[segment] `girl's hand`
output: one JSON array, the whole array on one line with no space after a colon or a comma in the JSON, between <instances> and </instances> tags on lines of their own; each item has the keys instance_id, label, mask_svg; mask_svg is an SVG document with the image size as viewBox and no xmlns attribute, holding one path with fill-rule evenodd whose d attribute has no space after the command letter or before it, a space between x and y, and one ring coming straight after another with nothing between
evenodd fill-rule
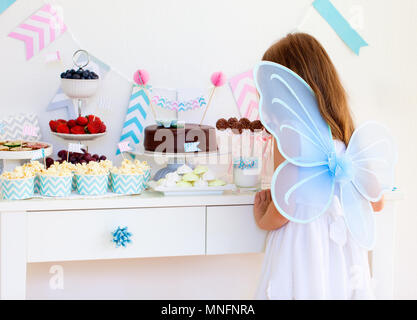
<instances>
[{"instance_id":1,"label":"girl's hand","mask_svg":"<svg viewBox=\"0 0 417 320\"><path fill-rule=\"evenodd\" d=\"M261 217L265 214L267 210L269 205L272 201L270 189L266 189L256 193L254 207L255 220L258 216L259 218Z\"/></svg>"},{"instance_id":2,"label":"girl's hand","mask_svg":"<svg viewBox=\"0 0 417 320\"><path fill-rule=\"evenodd\" d=\"M372 207L374 212L378 212L382 211L385 205L385 200L383 195L382 198L377 202L371 202Z\"/></svg>"}]
</instances>

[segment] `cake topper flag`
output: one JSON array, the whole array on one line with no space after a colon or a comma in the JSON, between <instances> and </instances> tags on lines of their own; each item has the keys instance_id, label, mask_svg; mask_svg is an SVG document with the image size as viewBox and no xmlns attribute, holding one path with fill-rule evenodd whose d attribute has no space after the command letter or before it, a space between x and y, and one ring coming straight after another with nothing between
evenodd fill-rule
<instances>
[{"instance_id":1,"label":"cake topper flag","mask_svg":"<svg viewBox=\"0 0 417 320\"><path fill-rule=\"evenodd\" d=\"M229 80L229 84L236 102L240 116L247 118L251 120L258 120L259 118L258 105L259 107L259 98L253 77L253 70L251 70L238 75L233 77Z\"/></svg>"},{"instance_id":2,"label":"cake topper flag","mask_svg":"<svg viewBox=\"0 0 417 320\"><path fill-rule=\"evenodd\" d=\"M55 41L58 36L65 32L67 28L63 21L62 15L57 8L49 4L45 4L45 5L15 28L8 36L17 40L24 42L26 47L26 60L30 59L45 48L50 44Z\"/></svg>"},{"instance_id":3,"label":"cake topper flag","mask_svg":"<svg viewBox=\"0 0 417 320\"><path fill-rule=\"evenodd\" d=\"M120 142L127 140L131 143L131 146L139 145L142 138L145 125L148 113L148 109L150 105L150 100L143 87L138 85L132 85L132 92L129 100L129 104L127 109L125 118L120 139ZM116 156L120 154L119 147L116 152Z\"/></svg>"},{"instance_id":4,"label":"cake topper flag","mask_svg":"<svg viewBox=\"0 0 417 320\"><path fill-rule=\"evenodd\" d=\"M214 72L211 76L211 78L210 79L213 85L206 107L201 120L200 122L200 126L202 124L204 120L208 109L210 105L216 88L224 85L226 81L226 79L225 75L221 72Z\"/></svg>"},{"instance_id":5,"label":"cake topper flag","mask_svg":"<svg viewBox=\"0 0 417 320\"><path fill-rule=\"evenodd\" d=\"M326 211L336 196L343 209L345 222L353 238L363 247L368 249L373 248L375 237L373 210L369 201L379 201L383 193L392 189L394 177L394 168L397 158L397 151L391 135L385 127L375 122L368 122L355 130L345 151L337 152L330 128L320 114L315 96L310 86L295 73L281 65L270 62L262 62L254 69L254 77L260 96L260 118L266 129L274 135L280 152L286 160L275 171L271 184L271 194L275 205L279 212L291 221L301 223L307 223L316 219Z\"/></svg>"},{"instance_id":6,"label":"cake topper flag","mask_svg":"<svg viewBox=\"0 0 417 320\"><path fill-rule=\"evenodd\" d=\"M23 128L23 135L28 136L37 137L38 127L29 124L25 124Z\"/></svg>"}]
</instances>

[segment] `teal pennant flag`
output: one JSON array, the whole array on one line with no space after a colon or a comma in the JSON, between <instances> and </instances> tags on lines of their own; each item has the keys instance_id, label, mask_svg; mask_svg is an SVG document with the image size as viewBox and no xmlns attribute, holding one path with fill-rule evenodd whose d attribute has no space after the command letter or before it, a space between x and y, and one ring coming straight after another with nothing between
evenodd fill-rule
<instances>
[{"instance_id":1,"label":"teal pennant flag","mask_svg":"<svg viewBox=\"0 0 417 320\"><path fill-rule=\"evenodd\" d=\"M368 46L368 43L351 27L349 23L334 6L329 0L316 0L313 2L313 6L318 12L327 22L334 30L343 41L358 55L361 47Z\"/></svg>"}]
</instances>

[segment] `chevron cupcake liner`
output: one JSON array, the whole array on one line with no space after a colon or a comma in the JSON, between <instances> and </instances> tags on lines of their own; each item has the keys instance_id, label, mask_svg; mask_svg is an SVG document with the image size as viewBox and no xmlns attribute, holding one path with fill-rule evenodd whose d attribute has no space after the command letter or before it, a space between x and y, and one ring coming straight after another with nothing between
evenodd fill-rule
<instances>
[{"instance_id":1,"label":"chevron cupcake liner","mask_svg":"<svg viewBox=\"0 0 417 320\"><path fill-rule=\"evenodd\" d=\"M72 176L40 176L40 193L42 196L55 197L62 197L70 195L71 191L72 183Z\"/></svg>"},{"instance_id":2,"label":"chevron cupcake liner","mask_svg":"<svg viewBox=\"0 0 417 320\"><path fill-rule=\"evenodd\" d=\"M39 193L40 191L40 177L38 174L35 176L34 183L34 193Z\"/></svg>"},{"instance_id":3,"label":"chevron cupcake liner","mask_svg":"<svg viewBox=\"0 0 417 320\"><path fill-rule=\"evenodd\" d=\"M151 170L149 169L145 171L143 185L143 189L147 189L148 187L148 183L151 179Z\"/></svg>"},{"instance_id":4,"label":"chevron cupcake liner","mask_svg":"<svg viewBox=\"0 0 417 320\"><path fill-rule=\"evenodd\" d=\"M140 194L144 189L144 174L138 175L127 175L111 173L112 186L111 190L115 193L120 194Z\"/></svg>"},{"instance_id":5,"label":"chevron cupcake liner","mask_svg":"<svg viewBox=\"0 0 417 320\"><path fill-rule=\"evenodd\" d=\"M76 182L76 190L79 194L84 195L103 195L107 192L108 188L108 179L109 179L108 175L79 175L75 174Z\"/></svg>"},{"instance_id":6,"label":"chevron cupcake liner","mask_svg":"<svg viewBox=\"0 0 417 320\"><path fill-rule=\"evenodd\" d=\"M76 179L75 173L72 177L72 191L76 191L77 188Z\"/></svg>"},{"instance_id":7,"label":"chevron cupcake liner","mask_svg":"<svg viewBox=\"0 0 417 320\"><path fill-rule=\"evenodd\" d=\"M19 200L26 199L30 198L34 196L34 182L35 178L33 176L32 178L18 179L1 179L1 187L2 199L9 200Z\"/></svg>"}]
</instances>

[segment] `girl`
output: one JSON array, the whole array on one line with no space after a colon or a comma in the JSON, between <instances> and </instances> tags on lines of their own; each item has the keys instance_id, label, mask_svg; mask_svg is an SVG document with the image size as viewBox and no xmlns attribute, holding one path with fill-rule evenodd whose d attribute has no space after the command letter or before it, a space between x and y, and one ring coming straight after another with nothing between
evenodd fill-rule
<instances>
[{"instance_id":1,"label":"girl","mask_svg":"<svg viewBox=\"0 0 417 320\"><path fill-rule=\"evenodd\" d=\"M347 231L338 197L334 198L328 210L316 220L306 224L290 222L277 210L271 198L270 190L263 190L255 195L254 214L257 225L262 229L270 231L267 242L266 251L262 273L257 295L257 299L373 299L371 287L367 251L358 246ZM296 33L288 35L270 47L263 56L263 60L278 63L292 70L307 82L315 93L321 115L331 128L337 153L344 153L354 130L354 126L346 95L335 68L325 50L317 40L308 34ZM274 164L276 168L285 160L279 152L275 143ZM372 203L373 211L382 211L384 204L383 197L378 203Z\"/></svg>"}]
</instances>

